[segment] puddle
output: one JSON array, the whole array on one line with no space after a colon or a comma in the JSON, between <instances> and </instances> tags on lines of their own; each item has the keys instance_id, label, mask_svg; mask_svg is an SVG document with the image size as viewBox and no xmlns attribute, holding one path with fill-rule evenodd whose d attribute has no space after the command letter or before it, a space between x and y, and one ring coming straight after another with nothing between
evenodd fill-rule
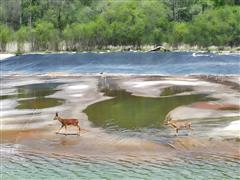
<instances>
[{"instance_id":1,"label":"puddle","mask_svg":"<svg viewBox=\"0 0 240 180\"><path fill-rule=\"evenodd\" d=\"M64 103L64 100L53 98L36 98L38 99L35 99L23 100L17 102L19 103L18 106L15 108L20 109L41 109L48 108L56 106L58 106Z\"/></svg>"},{"instance_id":2,"label":"puddle","mask_svg":"<svg viewBox=\"0 0 240 180\"><path fill-rule=\"evenodd\" d=\"M165 88L161 94L159 95L162 96L167 96L174 95L185 92L191 92L194 90L189 86L173 86Z\"/></svg>"},{"instance_id":3,"label":"puddle","mask_svg":"<svg viewBox=\"0 0 240 180\"><path fill-rule=\"evenodd\" d=\"M40 84L34 84L21 86L17 86L16 89L16 94L10 95L6 95L0 96L1 101L2 100L9 99L16 99L18 104L16 108L19 109L40 109L52 107L60 105L64 103L64 99L50 98L46 97L50 95L51 95L58 91L57 86L64 84L62 83L42 83Z\"/></svg>"},{"instance_id":4,"label":"puddle","mask_svg":"<svg viewBox=\"0 0 240 180\"><path fill-rule=\"evenodd\" d=\"M105 89L104 91L105 95L110 96L115 98L109 100L98 102L87 107L84 111L87 115L89 120L96 126L99 126L104 128L119 129L117 128L129 129L133 129L155 127L161 127L166 116L168 112L179 106L186 105L199 101L207 101L211 99L205 94L194 94L182 95L176 96L175 94L187 91L193 91L189 88L179 88L175 86L173 87L164 89L160 97L156 98L135 96L123 90L115 90ZM169 96L174 94L175 96Z\"/></svg>"}]
</instances>

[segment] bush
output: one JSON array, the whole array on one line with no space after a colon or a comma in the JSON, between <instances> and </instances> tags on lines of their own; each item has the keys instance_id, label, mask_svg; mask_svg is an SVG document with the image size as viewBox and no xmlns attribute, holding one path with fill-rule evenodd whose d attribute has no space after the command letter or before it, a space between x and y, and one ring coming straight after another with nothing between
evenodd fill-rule
<instances>
[{"instance_id":1,"label":"bush","mask_svg":"<svg viewBox=\"0 0 240 180\"><path fill-rule=\"evenodd\" d=\"M1 51L6 51L6 46L9 41L13 40L13 30L7 26L3 24L0 24L0 45Z\"/></svg>"}]
</instances>

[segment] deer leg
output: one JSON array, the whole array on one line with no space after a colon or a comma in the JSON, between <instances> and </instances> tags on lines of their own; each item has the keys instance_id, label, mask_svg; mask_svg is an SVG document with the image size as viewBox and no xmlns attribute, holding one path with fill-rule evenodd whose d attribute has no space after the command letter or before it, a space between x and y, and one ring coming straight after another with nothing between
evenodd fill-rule
<instances>
[{"instance_id":1,"label":"deer leg","mask_svg":"<svg viewBox=\"0 0 240 180\"><path fill-rule=\"evenodd\" d=\"M175 136L178 136L178 129L176 127L175 131L176 129L176 133Z\"/></svg>"},{"instance_id":2,"label":"deer leg","mask_svg":"<svg viewBox=\"0 0 240 180\"><path fill-rule=\"evenodd\" d=\"M188 128L189 128L189 130L193 131L193 127L192 129L190 124Z\"/></svg>"},{"instance_id":3,"label":"deer leg","mask_svg":"<svg viewBox=\"0 0 240 180\"><path fill-rule=\"evenodd\" d=\"M65 135L67 135L67 126L65 124Z\"/></svg>"},{"instance_id":4,"label":"deer leg","mask_svg":"<svg viewBox=\"0 0 240 180\"><path fill-rule=\"evenodd\" d=\"M193 131L192 127L191 129L191 124L190 126L189 124L188 129L190 132L190 134L192 130Z\"/></svg>"},{"instance_id":5,"label":"deer leg","mask_svg":"<svg viewBox=\"0 0 240 180\"><path fill-rule=\"evenodd\" d=\"M76 127L77 126L79 133L78 131L78 135L80 135L80 131L81 129L79 125L77 123Z\"/></svg>"},{"instance_id":6,"label":"deer leg","mask_svg":"<svg viewBox=\"0 0 240 180\"><path fill-rule=\"evenodd\" d=\"M60 131L64 126L63 124L58 131L55 133L59 133Z\"/></svg>"}]
</instances>

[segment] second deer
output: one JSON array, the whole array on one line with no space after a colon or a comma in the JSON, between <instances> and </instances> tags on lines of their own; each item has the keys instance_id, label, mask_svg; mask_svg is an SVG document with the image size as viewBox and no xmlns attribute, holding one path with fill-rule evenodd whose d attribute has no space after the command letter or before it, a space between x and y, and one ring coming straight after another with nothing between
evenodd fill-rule
<instances>
[{"instance_id":1,"label":"second deer","mask_svg":"<svg viewBox=\"0 0 240 180\"><path fill-rule=\"evenodd\" d=\"M78 119L70 118L61 118L58 114L57 112L54 118L54 120L59 120L57 121L61 122L62 126L60 128L56 133L59 133L62 128L65 127L65 135L68 135L66 134L67 128L67 126L72 125L77 127L78 129L78 135L80 135L80 130L81 130Z\"/></svg>"},{"instance_id":2,"label":"second deer","mask_svg":"<svg viewBox=\"0 0 240 180\"><path fill-rule=\"evenodd\" d=\"M168 116L170 115L168 115L165 120L165 124L169 125L173 128L175 129L176 133L175 135L178 136L178 131L181 129L185 129L193 131L193 129L191 127L192 124L191 121L187 120L173 120Z\"/></svg>"}]
</instances>

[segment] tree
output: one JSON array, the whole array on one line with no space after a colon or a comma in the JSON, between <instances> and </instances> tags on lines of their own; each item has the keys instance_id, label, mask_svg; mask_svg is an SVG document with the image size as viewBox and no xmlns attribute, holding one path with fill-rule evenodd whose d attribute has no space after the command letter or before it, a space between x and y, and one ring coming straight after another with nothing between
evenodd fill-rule
<instances>
[{"instance_id":1,"label":"tree","mask_svg":"<svg viewBox=\"0 0 240 180\"><path fill-rule=\"evenodd\" d=\"M239 27L239 8L240 0L139 0L128 0L124 1L108 0L9 0L0 0L0 23L3 28L1 31L3 36L8 34L7 38L2 36L2 47L4 48L7 42L17 40L19 49L25 41L32 43L33 50L57 50L59 44L65 43L68 50L90 50L96 48L102 48L108 45L131 45L137 47L144 45L160 45L165 42L177 46L182 43L186 43L192 45L197 45L206 47L212 45L223 46L221 45L237 46L240 44Z\"/></svg>"},{"instance_id":2,"label":"tree","mask_svg":"<svg viewBox=\"0 0 240 180\"><path fill-rule=\"evenodd\" d=\"M31 41L32 35L32 29L30 27L22 26L16 33L16 38L18 45L18 50L21 51L23 50L22 47L24 43L29 42Z\"/></svg>"},{"instance_id":3,"label":"tree","mask_svg":"<svg viewBox=\"0 0 240 180\"><path fill-rule=\"evenodd\" d=\"M7 43L11 41L13 38L13 30L11 29L7 26L3 24L0 24L0 43L1 51L4 51L2 52L6 51L6 47Z\"/></svg>"},{"instance_id":4,"label":"tree","mask_svg":"<svg viewBox=\"0 0 240 180\"><path fill-rule=\"evenodd\" d=\"M138 13L143 15L139 15L138 18L143 20L144 31L142 35L143 42L149 44L160 44L167 41L167 35L170 29L170 24L167 19L170 14L170 8L158 1L142 1L140 5L141 9L141 10L138 11Z\"/></svg>"},{"instance_id":5,"label":"tree","mask_svg":"<svg viewBox=\"0 0 240 180\"><path fill-rule=\"evenodd\" d=\"M186 43L187 41L187 37L189 33L189 28L187 23L183 22L177 22L175 23L174 23L173 27L172 36L171 43L176 46L177 45L181 43Z\"/></svg>"},{"instance_id":6,"label":"tree","mask_svg":"<svg viewBox=\"0 0 240 180\"><path fill-rule=\"evenodd\" d=\"M21 1L17 0L1 0L0 3L1 19L2 23L3 23L11 27L16 30L17 29L20 27L21 23Z\"/></svg>"},{"instance_id":7,"label":"tree","mask_svg":"<svg viewBox=\"0 0 240 180\"><path fill-rule=\"evenodd\" d=\"M58 49L57 44L59 40L58 31L55 29L53 24L49 22L43 21L38 21L35 26L34 30L33 30L35 42L36 48L42 50L46 49L48 50L52 48L53 49Z\"/></svg>"},{"instance_id":8,"label":"tree","mask_svg":"<svg viewBox=\"0 0 240 180\"><path fill-rule=\"evenodd\" d=\"M237 7L225 6L220 8L207 11L207 12L195 18L191 26L190 34L194 35L193 41L195 41L195 43L206 47L206 46L215 45L219 46L228 45L240 45L239 39L240 29L239 21L240 17L240 7Z\"/></svg>"}]
</instances>

